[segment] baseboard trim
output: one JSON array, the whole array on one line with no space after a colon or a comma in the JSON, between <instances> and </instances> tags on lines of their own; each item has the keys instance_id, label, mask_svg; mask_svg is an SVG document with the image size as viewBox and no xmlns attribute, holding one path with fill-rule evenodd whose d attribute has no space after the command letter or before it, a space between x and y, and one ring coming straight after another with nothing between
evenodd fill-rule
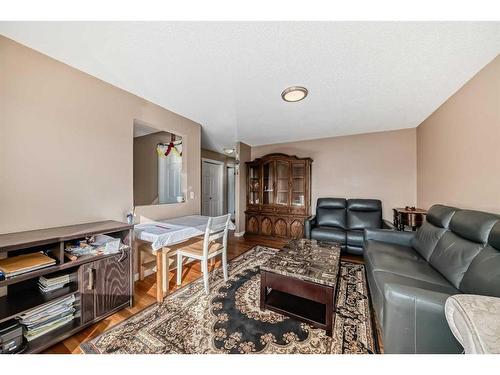
<instances>
[{"instance_id":1,"label":"baseboard trim","mask_svg":"<svg viewBox=\"0 0 500 375\"><path fill-rule=\"evenodd\" d=\"M243 237L245 233L245 231L241 231L243 232L235 232L234 235L236 237Z\"/></svg>"}]
</instances>

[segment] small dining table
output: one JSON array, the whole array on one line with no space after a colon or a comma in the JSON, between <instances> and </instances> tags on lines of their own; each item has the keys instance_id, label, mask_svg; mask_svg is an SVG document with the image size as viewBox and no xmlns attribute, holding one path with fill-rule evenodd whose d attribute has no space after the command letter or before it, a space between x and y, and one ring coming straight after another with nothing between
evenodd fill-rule
<instances>
[{"instance_id":1,"label":"small dining table","mask_svg":"<svg viewBox=\"0 0 500 375\"><path fill-rule=\"evenodd\" d=\"M205 233L209 217L200 215L192 215L168 219L149 221L134 225L135 239L150 244L154 256L156 256L157 302L162 303L168 292L168 272L173 260L171 259L177 252L177 250L202 239ZM229 230L235 230L234 222L229 221Z\"/></svg>"}]
</instances>

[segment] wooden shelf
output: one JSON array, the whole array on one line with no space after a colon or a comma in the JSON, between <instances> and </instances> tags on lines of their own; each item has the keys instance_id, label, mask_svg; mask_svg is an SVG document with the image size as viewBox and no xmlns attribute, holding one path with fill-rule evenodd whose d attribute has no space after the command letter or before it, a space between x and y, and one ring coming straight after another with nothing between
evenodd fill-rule
<instances>
[{"instance_id":1,"label":"wooden shelf","mask_svg":"<svg viewBox=\"0 0 500 375\"><path fill-rule=\"evenodd\" d=\"M33 284L31 288L24 290L20 293L9 294L0 298L0 323L15 317L21 313L67 296L79 291L78 290L78 283L75 281L60 289L46 293L41 292L36 284Z\"/></svg>"},{"instance_id":2,"label":"wooden shelf","mask_svg":"<svg viewBox=\"0 0 500 375\"><path fill-rule=\"evenodd\" d=\"M133 225L115 221L103 221L99 222L73 225L62 227L44 229L5 234L0 235L0 251L11 251L36 246L56 243L84 237L101 233L108 233L122 231L132 229Z\"/></svg>"},{"instance_id":3,"label":"wooden shelf","mask_svg":"<svg viewBox=\"0 0 500 375\"><path fill-rule=\"evenodd\" d=\"M84 327L101 320L126 306L132 306L133 290L133 256L132 251L133 225L112 221L98 222L14 233L0 235L0 253L14 252L6 255L15 256L23 254L49 250L58 263L53 265L19 275L0 281L0 288L6 288L4 295L0 297L0 323L13 319L24 313L59 300L73 294L77 296L75 319L60 327L30 342L26 341L21 353L37 353L72 335ZM71 261L63 255L66 243L85 239L97 234L106 234L119 239L126 245L120 252L113 254L87 255ZM44 294L38 287L38 277L55 273L72 273L71 282L62 288ZM80 295L79 291L87 291Z\"/></svg>"},{"instance_id":4,"label":"wooden shelf","mask_svg":"<svg viewBox=\"0 0 500 375\"><path fill-rule=\"evenodd\" d=\"M272 290L267 296L266 307L270 309L281 313L286 312L286 315L290 315L306 322L325 324L326 318L326 312L325 305L314 301L276 290Z\"/></svg>"},{"instance_id":5,"label":"wooden shelf","mask_svg":"<svg viewBox=\"0 0 500 375\"><path fill-rule=\"evenodd\" d=\"M51 346L65 338L70 336L76 332L81 329L81 322L80 318L76 318L70 322L31 341L26 343L23 353L29 354L32 353L37 353Z\"/></svg>"},{"instance_id":6,"label":"wooden shelf","mask_svg":"<svg viewBox=\"0 0 500 375\"><path fill-rule=\"evenodd\" d=\"M115 254L107 254L103 255L97 255L83 256L73 261L67 261L63 263L43 268L20 275L7 279L0 281L0 287L11 285L17 283L48 274L62 270L78 266L91 261L98 260L102 259L107 257L117 255ZM124 251L128 249L128 247L124 249Z\"/></svg>"}]
</instances>

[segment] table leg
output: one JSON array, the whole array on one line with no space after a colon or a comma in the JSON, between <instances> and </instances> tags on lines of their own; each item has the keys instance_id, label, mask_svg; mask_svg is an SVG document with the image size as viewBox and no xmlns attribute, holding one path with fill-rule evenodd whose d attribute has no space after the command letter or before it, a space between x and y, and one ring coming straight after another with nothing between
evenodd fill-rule
<instances>
[{"instance_id":1,"label":"table leg","mask_svg":"<svg viewBox=\"0 0 500 375\"><path fill-rule=\"evenodd\" d=\"M165 250L166 251L162 251L162 282L163 294L164 296L168 294L168 282L169 264L167 260L167 251Z\"/></svg>"},{"instance_id":2,"label":"table leg","mask_svg":"<svg viewBox=\"0 0 500 375\"><path fill-rule=\"evenodd\" d=\"M156 254L157 270L156 274L157 298L157 302L162 304L163 300L163 250L158 250Z\"/></svg>"},{"instance_id":3,"label":"table leg","mask_svg":"<svg viewBox=\"0 0 500 375\"><path fill-rule=\"evenodd\" d=\"M266 272L262 270L261 271L261 276L260 295L260 310L263 311L265 310L266 298L267 291L266 284Z\"/></svg>"},{"instance_id":4,"label":"table leg","mask_svg":"<svg viewBox=\"0 0 500 375\"><path fill-rule=\"evenodd\" d=\"M334 288L327 288L325 292L326 296L325 312L326 314L325 318L326 334L331 337L332 337L333 325L334 303Z\"/></svg>"}]
</instances>

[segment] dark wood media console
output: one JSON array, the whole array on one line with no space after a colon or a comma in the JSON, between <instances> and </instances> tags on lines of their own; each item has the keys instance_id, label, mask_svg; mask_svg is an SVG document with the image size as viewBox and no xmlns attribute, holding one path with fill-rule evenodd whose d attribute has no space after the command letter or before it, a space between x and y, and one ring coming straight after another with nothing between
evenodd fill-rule
<instances>
[{"instance_id":1,"label":"dark wood media console","mask_svg":"<svg viewBox=\"0 0 500 375\"><path fill-rule=\"evenodd\" d=\"M13 319L26 312L74 294L76 300L74 304L76 311L74 320L29 342L25 341L24 353L37 353L76 333L80 330L128 306L132 306L133 300L133 226L115 221L98 222L0 235L0 256L4 258L18 255L43 251L56 260L56 264L0 281L0 323ZM87 238L97 234L104 234L120 239L127 246L116 254L83 256L75 260L70 260L64 256L65 246L68 242ZM66 272L75 276L74 280L62 288L46 293L40 291L37 283L40 276Z\"/></svg>"}]
</instances>

